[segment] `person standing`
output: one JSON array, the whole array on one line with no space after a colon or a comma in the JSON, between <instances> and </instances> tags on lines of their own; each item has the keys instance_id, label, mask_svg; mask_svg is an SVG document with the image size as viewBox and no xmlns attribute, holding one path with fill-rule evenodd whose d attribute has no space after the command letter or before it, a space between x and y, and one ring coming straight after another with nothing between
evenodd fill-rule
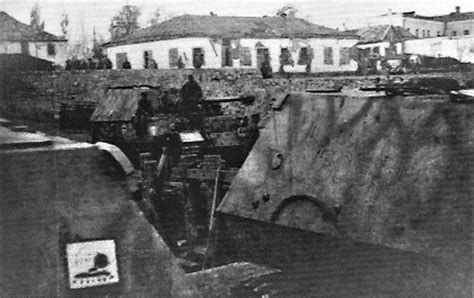
<instances>
[{"instance_id":1,"label":"person standing","mask_svg":"<svg viewBox=\"0 0 474 298\"><path fill-rule=\"evenodd\" d=\"M202 90L198 83L195 80L193 75L189 75L188 80L181 89L180 94L181 100L180 105L181 109L185 114L194 112L198 110L198 105L202 98L203 94Z\"/></svg>"},{"instance_id":2,"label":"person standing","mask_svg":"<svg viewBox=\"0 0 474 298\"><path fill-rule=\"evenodd\" d=\"M148 127L148 119L153 116L153 109L151 101L148 98L148 93L146 92L142 92L141 94L141 98L138 102L138 105L137 110L135 115L136 123L136 132L138 137L142 137L146 135Z\"/></svg>"},{"instance_id":3,"label":"person standing","mask_svg":"<svg viewBox=\"0 0 474 298\"><path fill-rule=\"evenodd\" d=\"M241 126L237 131L239 136L243 142L243 149L246 157L248 155L259 136L259 127L258 125L260 121L260 114L252 114L249 123L247 119L242 120Z\"/></svg>"},{"instance_id":4,"label":"person standing","mask_svg":"<svg viewBox=\"0 0 474 298\"><path fill-rule=\"evenodd\" d=\"M125 69L131 69L131 63L127 60L125 60L122 65L122 68Z\"/></svg>"},{"instance_id":5,"label":"person standing","mask_svg":"<svg viewBox=\"0 0 474 298\"><path fill-rule=\"evenodd\" d=\"M180 92L180 101L178 107L178 114L182 117L184 117L188 119L190 127L187 128L201 128L204 120L203 116L200 112L199 103L200 105L203 95L203 93L201 88L192 75L188 75L188 80L183 86Z\"/></svg>"}]
</instances>

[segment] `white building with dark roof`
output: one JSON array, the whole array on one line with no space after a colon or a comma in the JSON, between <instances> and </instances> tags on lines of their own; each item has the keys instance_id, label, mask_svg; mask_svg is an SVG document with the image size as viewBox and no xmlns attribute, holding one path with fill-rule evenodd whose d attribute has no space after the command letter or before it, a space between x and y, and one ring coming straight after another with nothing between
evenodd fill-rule
<instances>
[{"instance_id":1,"label":"white building with dark roof","mask_svg":"<svg viewBox=\"0 0 474 298\"><path fill-rule=\"evenodd\" d=\"M0 54L19 55L25 55L48 61L54 64L64 66L67 58L67 40L44 31L35 30L33 27L20 22L3 11L0 11Z\"/></svg>"},{"instance_id":2,"label":"white building with dark roof","mask_svg":"<svg viewBox=\"0 0 474 298\"><path fill-rule=\"evenodd\" d=\"M403 45L405 41L417 38L408 32L409 31L400 26L386 25L378 25L376 26L366 27L348 31L360 37L357 47L359 49L365 50L365 49L369 50L371 54L378 55L381 57L392 56L403 54Z\"/></svg>"},{"instance_id":3,"label":"white building with dark roof","mask_svg":"<svg viewBox=\"0 0 474 298\"><path fill-rule=\"evenodd\" d=\"M453 38L458 38L474 36L474 12L461 12L460 8L458 5L454 12L446 15L432 16L426 16L418 15L414 12L402 13L404 27L410 31L413 34L421 38L426 38L446 36Z\"/></svg>"},{"instance_id":4,"label":"white building with dark roof","mask_svg":"<svg viewBox=\"0 0 474 298\"><path fill-rule=\"evenodd\" d=\"M429 17L417 15L413 13L405 14L405 26L411 26L410 31L416 35L422 39L406 41L404 49L405 53L434 57L449 57L457 59L461 62L474 63L474 12L461 12L460 8L458 5L453 13L449 14ZM433 29L436 25L436 35L432 35ZM417 26L409 24L418 24Z\"/></svg>"},{"instance_id":5,"label":"white building with dark roof","mask_svg":"<svg viewBox=\"0 0 474 298\"><path fill-rule=\"evenodd\" d=\"M429 38L446 36L454 38L474 36L474 12L462 12L460 7L456 5L455 11L444 15L430 16L418 15L415 11L403 12L394 12L390 10L388 13L358 20L354 19L345 24L350 28L364 27L366 26L387 25L400 26L404 28L414 35L419 38Z\"/></svg>"},{"instance_id":6,"label":"white building with dark roof","mask_svg":"<svg viewBox=\"0 0 474 298\"><path fill-rule=\"evenodd\" d=\"M363 22L368 26L384 25L401 26L417 38L404 41L403 46L403 53L433 57L449 57L454 58L462 62L474 63L474 12L462 12L460 7L456 6L455 11L445 15L429 16L418 15L415 11L407 12L394 12L390 11L389 13L364 19ZM347 25L351 27L355 24L361 25L360 19L353 24L349 22Z\"/></svg>"},{"instance_id":7,"label":"white building with dark roof","mask_svg":"<svg viewBox=\"0 0 474 298\"><path fill-rule=\"evenodd\" d=\"M267 17L235 17L183 15L139 31L127 37L105 44L107 55L112 62L115 68L122 68L125 61L128 61L133 69L156 67L160 69L182 68L259 68L264 60L268 59L274 73L282 69L287 72L349 72L357 70L358 64L352 57L350 49L358 42L358 38L350 34L310 23L304 20L289 16Z\"/></svg>"}]
</instances>

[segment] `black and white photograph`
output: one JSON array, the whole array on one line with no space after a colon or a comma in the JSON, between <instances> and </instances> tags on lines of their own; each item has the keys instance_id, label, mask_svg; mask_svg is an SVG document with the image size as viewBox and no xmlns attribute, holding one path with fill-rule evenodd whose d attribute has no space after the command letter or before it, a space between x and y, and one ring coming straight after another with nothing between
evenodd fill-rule
<instances>
[{"instance_id":1,"label":"black and white photograph","mask_svg":"<svg viewBox=\"0 0 474 298\"><path fill-rule=\"evenodd\" d=\"M259 0L201 1L179 0L0 0L0 297L352 297L430 297L468 298L474 295L473 259L474 141L474 2L466 0L445 1L437 0L333 0Z\"/></svg>"}]
</instances>

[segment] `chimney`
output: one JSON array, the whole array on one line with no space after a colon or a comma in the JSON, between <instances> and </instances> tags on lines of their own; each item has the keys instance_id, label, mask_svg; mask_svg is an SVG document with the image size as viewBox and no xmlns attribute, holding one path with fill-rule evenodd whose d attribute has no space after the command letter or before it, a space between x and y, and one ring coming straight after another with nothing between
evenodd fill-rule
<instances>
[{"instance_id":1,"label":"chimney","mask_svg":"<svg viewBox=\"0 0 474 298\"><path fill-rule=\"evenodd\" d=\"M455 12L456 14L460 14L461 10L460 12L460 6L456 6L455 8Z\"/></svg>"}]
</instances>

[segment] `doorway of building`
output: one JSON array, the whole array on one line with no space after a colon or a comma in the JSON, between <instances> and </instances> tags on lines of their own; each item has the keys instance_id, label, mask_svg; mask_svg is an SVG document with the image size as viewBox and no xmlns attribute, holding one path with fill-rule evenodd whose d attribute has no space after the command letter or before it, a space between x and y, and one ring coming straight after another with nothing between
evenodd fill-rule
<instances>
[{"instance_id":1,"label":"doorway of building","mask_svg":"<svg viewBox=\"0 0 474 298\"><path fill-rule=\"evenodd\" d=\"M153 54L151 50L147 50L143 52L144 64L144 68L146 69L153 68L157 68L156 65L156 63L153 58Z\"/></svg>"},{"instance_id":2,"label":"doorway of building","mask_svg":"<svg viewBox=\"0 0 474 298\"><path fill-rule=\"evenodd\" d=\"M196 69L200 69L204 64L205 63L204 58L204 52L203 48L193 48L193 65Z\"/></svg>"},{"instance_id":3,"label":"doorway of building","mask_svg":"<svg viewBox=\"0 0 474 298\"><path fill-rule=\"evenodd\" d=\"M232 65L232 53L231 49L230 40L226 39L225 38L222 42L222 56L221 54L222 60L222 67L231 67Z\"/></svg>"},{"instance_id":4,"label":"doorway of building","mask_svg":"<svg viewBox=\"0 0 474 298\"><path fill-rule=\"evenodd\" d=\"M21 44L21 53L25 55L29 55L29 53L28 42L26 41L22 41Z\"/></svg>"},{"instance_id":5,"label":"doorway of building","mask_svg":"<svg viewBox=\"0 0 474 298\"><path fill-rule=\"evenodd\" d=\"M261 72L263 78L268 78L272 77L273 70L272 69L270 62L270 56L269 49L263 46L258 46L258 44L256 49L257 51L257 67Z\"/></svg>"},{"instance_id":6,"label":"doorway of building","mask_svg":"<svg viewBox=\"0 0 474 298\"><path fill-rule=\"evenodd\" d=\"M128 60L127 55L126 53L116 53L116 67L117 69L121 69L125 68L124 66Z\"/></svg>"},{"instance_id":7,"label":"doorway of building","mask_svg":"<svg viewBox=\"0 0 474 298\"><path fill-rule=\"evenodd\" d=\"M260 68L263 62L269 61L269 49L265 47L257 47L257 67Z\"/></svg>"}]
</instances>

